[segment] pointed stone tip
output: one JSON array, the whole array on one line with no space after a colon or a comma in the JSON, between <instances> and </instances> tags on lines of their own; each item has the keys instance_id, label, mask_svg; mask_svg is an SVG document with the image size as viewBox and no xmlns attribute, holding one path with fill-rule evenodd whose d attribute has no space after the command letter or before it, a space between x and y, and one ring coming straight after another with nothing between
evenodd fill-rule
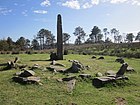
<instances>
[{"instance_id":1,"label":"pointed stone tip","mask_svg":"<svg viewBox=\"0 0 140 105\"><path fill-rule=\"evenodd\" d=\"M58 14L58 17L61 17L61 14Z\"/></svg>"}]
</instances>

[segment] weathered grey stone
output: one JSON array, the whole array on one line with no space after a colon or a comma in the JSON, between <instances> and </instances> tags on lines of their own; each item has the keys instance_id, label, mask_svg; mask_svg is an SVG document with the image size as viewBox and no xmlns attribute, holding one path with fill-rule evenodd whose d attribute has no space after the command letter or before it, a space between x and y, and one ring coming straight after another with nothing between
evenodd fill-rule
<instances>
[{"instance_id":1,"label":"weathered grey stone","mask_svg":"<svg viewBox=\"0 0 140 105\"><path fill-rule=\"evenodd\" d=\"M102 77L103 75L103 74L99 72L97 73L96 74L97 77Z\"/></svg>"},{"instance_id":2,"label":"weathered grey stone","mask_svg":"<svg viewBox=\"0 0 140 105\"><path fill-rule=\"evenodd\" d=\"M92 56L92 59L95 59L96 57L97 56Z\"/></svg>"},{"instance_id":3,"label":"weathered grey stone","mask_svg":"<svg viewBox=\"0 0 140 105\"><path fill-rule=\"evenodd\" d=\"M81 79L87 78L91 78L91 75L89 74L80 74L79 77L83 78Z\"/></svg>"},{"instance_id":4,"label":"weathered grey stone","mask_svg":"<svg viewBox=\"0 0 140 105\"><path fill-rule=\"evenodd\" d=\"M102 87L106 84L116 82L118 80L128 80L128 77L124 76L122 77L116 77L118 78L114 77L97 77L92 80L92 84L96 87L98 87L96 88Z\"/></svg>"},{"instance_id":5,"label":"weathered grey stone","mask_svg":"<svg viewBox=\"0 0 140 105\"><path fill-rule=\"evenodd\" d=\"M97 59L99 60L104 59L104 57L102 56Z\"/></svg>"},{"instance_id":6,"label":"weathered grey stone","mask_svg":"<svg viewBox=\"0 0 140 105\"><path fill-rule=\"evenodd\" d=\"M92 82L95 87L101 87L105 85L106 84L114 82L118 80L123 80L124 79L128 80L128 77L124 76L124 74L128 66L128 64L127 63L123 63L119 70L116 74L117 75L109 75L106 77L100 77L94 78Z\"/></svg>"},{"instance_id":7,"label":"weathered grey stone","mask_svg":"<svg viewBox=\"0 0 140 105\"><path fill-rule=\"evenodd\" d=\"M109 70L110 71L106 71L105 74L106 75L115 75L117 73L115 71Z\"/></svg>"},{"instance_id":8,"label":"weathered grey stone","mask_svg":"<svg viewBox=\"0 0 140 105\"><path fill-rule=\"evenodd\" d=\"M50 64L55 66L59 66L66 67L64 64L56 62L54 59Z\"/></svg>"},{"instance_id":9,"label":"weathered grey stone","mask_svg":"<svg viewBox=\"0 0 140 105\"><path fill-rule=\"evenodd\" d=\"M118 62L122 64L125 62L123 58L121 57L119 58L118 58L114 61L117 62Z\"/></svg>"},{"instance_id":10,"label":"weathered grey stone","mask_svg":"<svg viewBox=\"0 0 140 105\"><path fill-rule=\"evenodd\" d=\"M37 69L39 69L39 65L38 64L34 64L31 68L32 70Z\"/></svg>"},{"instance_id":11,"label":"weathered grey stone","mask_svg":"<svg viewBox=\"0 0 140 105\"><path fill-rule=\"evenodd\" d=\"M40 81L40 77L34 77L32 76L28 77L24 77L16 76L12 78L14 82L15 81L16 82L25 84L30 83L39 83Z\"/></svg>"},{"instance_id":12,"label":"weathered grey stone","mask_svg":"<svg viewBox=\"0 0 140 105\"><path fill-rule=\"evenodd\" d=\"M22 72L19 76L21 77L25 77L34 76L35 74L35 72L31 70L26 70Z\"/></svg>"},{"instance_id":13,"label":"weathered grey stone","mask_svg":"<svg viewBox=\"0 0 140 105\"><path fill-rule=\"evenodd\" d=\"M77 78L75 77L77 76L74 76L70 77L62 78L63 81L70 81Z\"/></svg>"},{"instance_id":14,"label":"weathered grey stone","mask_svg":"<svg viewBox=\"0 0 140 105\"><path fill-rule=\"evenodd\" d=\"M29 65L25 64L20 64L16 63L15 66L16 70L17 68L21 69L25 68Z\"/></svg>"},{"instance_id":15,"label":"weathered grey stone","mask_svg":"<svg viewBox=\"0 0 140 105\"><path fill-rule=\"evenodd\" d=\"M76 82L76 80L75 79L68 81L67 86L67 88L68 92L72 92L75 86Z\"/></svg>"},{"instance_id":16,"label":"weathered grey stone","mask_svg":"<svg viewBox=\"0 0 140 105\"><path fill-rule=\"evenodd\" d=\"M116 77L123 76L127 69L128 65L127 63L123 63L119 70L116 74Z\"/></svg>"},{"instance_id":17,"label":"weathered grey stone","mask_svg":"<svg viewBox=\"0 0 140 105\"><path fill-rule=\"evenodd\" d=\"M83 64L76 60L73 60L72 65L69 72L77 73L78 72L85 69L85 66L84 68Z\"/></svg>"},{"instance_id":18,"label":"weathered grey stone","mask_svg":"<svg viewBox=\"0 0 140 105\"><path fill-rule=\"evenodd\" d=\"M131 72L129 73L135 72L134 68L133 68L129 66L128 66L126 70L126 72Z\"/></svg>"},{"instance_id":19,"label":"weathered grey stone","mask_svg":"<svg viewBox=\"0 0 140 105\"><path fill-rule=\"evenodd\" d=\"M46 68L48 68L48 69L54 72L56 71L57 72L65 72L66 70L66 68L64 67L52 65Z\"/></svg>"},{"instance_id":20,"label":"weathered grey stone","mask_svg":"<svg viewBox=\"0 0 140 105\"><path fill-rule=\"evenodd\" d=\"M27 82L32 83L39 83L40 81L40 77L39 77L29 76L31 77L27 77Z\"/></svg>"},{"instance_id":21,"label":"weathered grey stone","mask_svg":"<svg viewBox=\"0 0 140 105\"><path fill-rule=\"evenodd\" d=\"M63 34L62 29L62 21L61 16L62 15L58 14L57 19L57 59L59 60L63 60L63 35L62 32Z\"/></svg>"},{"instance_id":22,"label":"weathered grey stone","mask_svg":"<svg viewBox=\"0 0 140 105\"><path fill-rule=\"evenodd\" d=\"M11 61L8 61L7 64L7 69L10 69L15 68L15 63Z\"/></svg>"}]
</instances>

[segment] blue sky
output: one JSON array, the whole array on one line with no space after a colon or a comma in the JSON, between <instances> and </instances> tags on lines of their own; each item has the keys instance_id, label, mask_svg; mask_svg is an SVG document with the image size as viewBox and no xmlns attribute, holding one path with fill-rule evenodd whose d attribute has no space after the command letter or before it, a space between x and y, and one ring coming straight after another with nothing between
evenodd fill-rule
<instances>
[{"instance_id":1,"label":"blue sky","mask_svg":"<svg viewBox=\"0 0 140 105\"><path fill-rule=\"evenodd\" d=\"M13 38L13 40L17 40L20 36L24 36L26 38L33 39L33 38L41 28L44 28L50 30L56 37L56 22L57 14L61 13L63 20L63 32L67 32L68 33L72 36L70 40L71 40L72 43L74 39L75 38L73 34L74 30L77 26L81 26L85 31L89 35L91 30L95 25L102 29L106 27L109 29L116 28L121 31L120 32L121 34L124 33L134 32L135 34L140 31L140 0L0 0L0 39L6 38L9 36Z\"/></svg>"}]
</instances>

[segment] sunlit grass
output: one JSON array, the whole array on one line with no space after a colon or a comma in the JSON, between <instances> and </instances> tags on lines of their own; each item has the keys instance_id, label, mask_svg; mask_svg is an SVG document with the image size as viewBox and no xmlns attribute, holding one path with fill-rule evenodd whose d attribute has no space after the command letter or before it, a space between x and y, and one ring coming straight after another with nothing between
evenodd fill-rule
<instances>
[{"instance_id":1,"label":"sunlit grass","mask_svg":"<svg viewBox=\"0 0 140 105\"><path fill-rule=\"evenodd\" d=\"M58 105L68 105L72 103L76 103L78 105L115 105L115 98L117 97L121 97L125 99L128 105L139 105L140 103L140 75L139 77L140 69L140 59L126 59L125 57L125 61L129 63L128 64L134 68L135 68L136 73L126 73L126 74L129 78L129 80L124 82L124 85L120 86L117 86L109 85L105 87L101 88L98 89L93 86L90 80L85 81L80 79L79 78L76 82L76 86L72 93L67 91L66 83L62 83L55 80L58 78L66 77L67 76L59 73L58 73L54 75L53 73L48 70L44 71L40 70L42 69L35 70L36 74L36 75L41 77L41 83L44 85L29 84L31 85L23 85L13 82L11 78L12 78L13 74L20 70L15 70L1 71L0 74L0 105ZM68 60L77 60L84 64L85 66L87 65L91 67L91 69L82 71L84 73L88 73L92 75L93 77L98 72L100 72L104 74L107 70L112 70L117 72L121 65L121 64L115 62L116 57L105 56L104 60L91 59L92 55L80 55L73 54L64 56L65 60L57 61L64 64L65 64L67 69L71 66L71 62L68 62ZM20 63L24 64L28 64L30 66L37 64L38 64L44 67L41 68L44 68L50 64L50 61L46 61L50 58L48 54L33 54L31 55L22 54L18 55L0 55L0 63L5 63L10 60L14 60L16 56L20 58ZM79 75L77 74L71 74L74 75ZM99 57L98 55L97 58Z\"/></svg>"}]
</instances>

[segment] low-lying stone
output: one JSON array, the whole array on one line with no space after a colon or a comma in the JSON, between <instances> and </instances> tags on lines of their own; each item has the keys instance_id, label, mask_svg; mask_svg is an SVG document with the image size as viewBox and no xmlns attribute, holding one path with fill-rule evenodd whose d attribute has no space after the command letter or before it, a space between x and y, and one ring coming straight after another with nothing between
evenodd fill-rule
<instances>
[{"instance_id":1,"label":"low-lying stone","mask_svg":"<svg viewBox=\"0 0 140 105\"><path fill-rule=\"evenodd\" d=\"M65 72L66 70L66 68L65 67L50 65L52 66L50 66L46 68L54 72Z\"/></svg>"},{"instance_id":2,"label":"low-lying stone","mask_svg":"<svg viewBox=\"0 0 140 105\"><path fill-rule=\"evenodd\" d=\"M118 58L114 61L117 62L118 62L122 64L125 62L123 58L121 57L119 58Z\"/></svg>"},{"instance_id":3,"label":"low-lying stone","mask_svg":"<svg viewBox=\"0 0 140 105\"><path fill-rule=\"evenodd\" d=\"M79 77L83 78L81 79L86 78L91 78L91 75L89 74L80 74Z\"/></svg>"},{"instance_id":4,"label":"low-lying stone","mask_svg":"<svg viewBox=\"0 0 140 105\"><path fill-rule=\"evenodd\" d=\"M19 76L21 77L25 77L34 76L35 74L35 72L31 70L26 70L22 72Z\"/></svg>"},{"instance_id":5,"label":"low-lying stone","mask_svg":"<svg viewBox=\"0 0 140 105\"><path fill-rule=\"evenodd\" d=\"M94 59L97 57L95 56L90 57L93 59Z\"/></svg>"},{"instance_id":6,"label":"low-lying stone","mask_svg":"<svg viewBox=\"0 0 140 105\"><path fill-rule=\"evenodd\" d=\"M117 73L115 71L109 70L110 71L106 71L105 74L106 75L115 75Z\"/></svg>"},{"instance_id":7,"label":"low-lying stone","mask_svg":"<svg viewBox=\"0 0 140 105\"><path fill-rule=\"evenodd\" d=\"M63 81L69 81L77 78L75 77L77 76L74 76L70 77L62 78Z\"/></svg>"},{"instance_id":8,"label":"low-lying stone","mask_svg":"<svg viewBox=\"0 0 140 105\"><path fill-rule=\"evenodd\" d=\"M92 84L96 87L98 87L96 88L102 87L106 84L116 82L118 80L128 80L128 77L124 76L122 77L97 77L92 80Z\"/></svg>"},{"instance_id":9,"label":"low-lying stone","mask_svg":"<svg viewBox=\"0 0 140 105\"><path fill-rule=\"evenodd\" d=\"M29 83L39 83L40 81L40 77L32 77L34 76L26 77L15 76L11 79L13 79L13 81L20 83L26 84Z\"/></svg>"},{"instance_id":10,"label":"low-lying stone","mask_svg":"<svg viewBox=\"0 0 140 105\"><path fill-rule=\"evenodd\" d=\"M76 80L75 79L68 81L67 86L68 93L69 92L70 92L74 89L76 82Z\"/></svg>"},{"instance_id":11,"label":"low-lying stone","mask_svg":"<svg viewBox=\"0 0 140 105\"><path fill-rule=\"evenodd\" d=\"M129 66L128 66L126 70L126 72L131 72L129 73L134 72L135 72L134 68L133 68Z\"/></svg>"},{"instance_id":12,"label":"low-lying stone","mask_svg":"<svg viewBox=\"0 0 140 105\"><path fill-rule=\"evenodd\" d=\"M103 74L99 72L97 73L96 74L97 77L102 77L103 75Z\"/></svg>"},{"instance_id":13,"label":"low-lying stone","mask_svg":"<svg viewBox=\"0 0 140 105\"><path fill-rule=\"evenodd\" d=\"M104 57L102 56L97 59L99 60L104 59Z\"/></svg>"}]
</instances>

